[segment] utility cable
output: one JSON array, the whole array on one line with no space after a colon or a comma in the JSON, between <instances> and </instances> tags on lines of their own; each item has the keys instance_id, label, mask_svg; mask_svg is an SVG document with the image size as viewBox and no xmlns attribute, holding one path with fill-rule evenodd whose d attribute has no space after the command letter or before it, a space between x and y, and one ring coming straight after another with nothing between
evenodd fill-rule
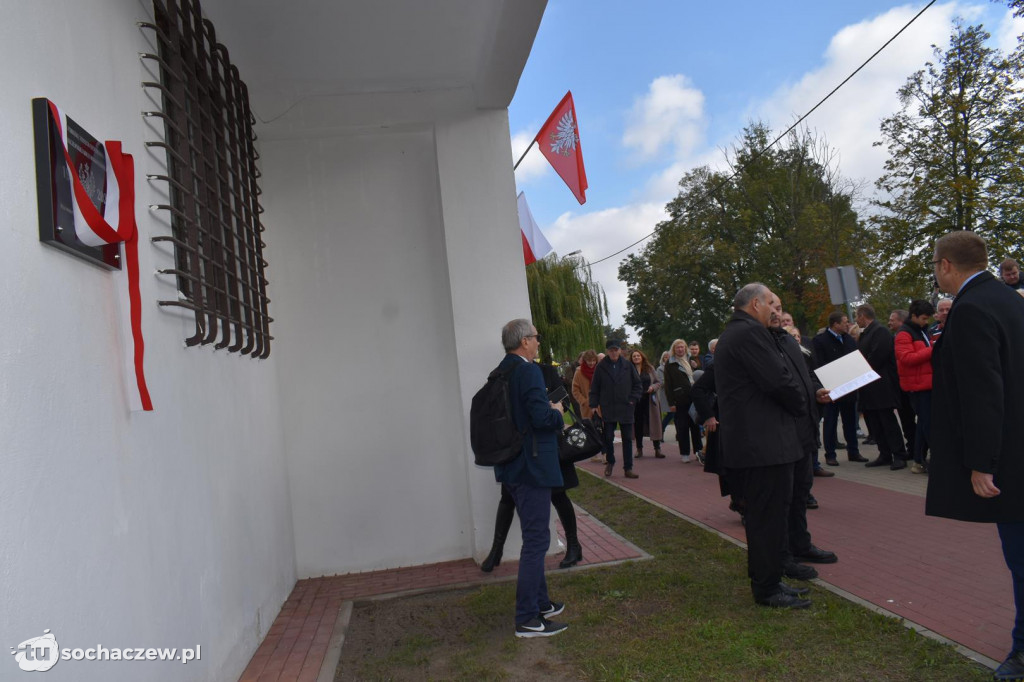
<instances>
[{"instance_id":1,"label":"utility cable","mask_svg":"<svg viewBox=\"0 0 1024 682\"><path fill-rule=\"evenodd\" d=\"M938 0L931 0L921 10L859 66L809 110L769 144L755 154L744 164L712 189L704 193L699 199L704 199L716 193L786 136L808 117L857 74L922 15L928 9ZM657 234L658 228L628 246L600 259L581 264L577 269L594 265L614 257L630 249ZM693 199L691 205L696 203L698 199Z\"/></svg>"}]
</instances>

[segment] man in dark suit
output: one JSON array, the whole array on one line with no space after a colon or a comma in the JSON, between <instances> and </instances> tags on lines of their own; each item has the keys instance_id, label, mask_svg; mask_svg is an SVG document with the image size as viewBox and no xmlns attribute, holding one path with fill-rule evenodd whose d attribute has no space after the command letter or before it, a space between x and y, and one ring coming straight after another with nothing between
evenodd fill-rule
<instances>
[{"instance_id":1,"label":"man in dark suit","mask_svg":"<svg viewBox=\"0 0 1024 682\"><path fill-rule=\"evenodd\" d=\"M856 323L863 328L857 346L873 370L879 375L880 379L868 384L859 390L858 398L870 433L876 438L880 454L876 459L866 463L867 467L889 466L893 471L906 467L907 453L902 434L895 412L899 405L899 381L894 349L894 341L888 330L876 321L875 311L871 305L863 304L856 309Z\"/></svg>"},{"instance_id":2,"label":"man in dark suit","mask_svg":"<svg viewBox=\"0 0 1024 682\"><path fill-rule=\"evenodd\" d=\"M825 451L826 463L831 466L838 466L836 451L837 447L837 426L841 416L849 462L864 462L868 460L860 455L857 434L857 393L852 393L824 406L823 411L823 443ZM857 343L849 334L848 316L839 311L835 311L829 315L827 328L812 339L812 346L815 368L823 366L857 350Z\"/></svg>"},{"instance_id":3,"label":"man in dark suit","mask_svg":"<svg viewBox=\"0 0 1024 682\"><path fill-rule=\"evenodd\" d=\"M521 526L522 544L516 592L515 637L543 637L557 634L568 626L546 619L561 612L565 605L549 600L544 572L544 558L550 544L549 525L552 489L564 485L559 465L557 436L563 427L562 404L549 402L541 370L534 362L540 346L540 335L529 320L517 319L509 322L502 328L502 341L506 354L498 368L510 371L509 389L512 417L516 427L524 434L521 455L505 464L496 466L494 471L496 480L505 485L512 495Z\"/></svg>"},{"instance_id":4,"label":"man in dark suit","mask_svg":"<svg viewBox=\"0 0 1024 682\"><path fill-rule=\"evenodd\" d=\"M932 456L926 500L926 514L967 521L997 524L1005 560L1012 576L1016 614L1011 653L995 672L996 680L1024 680L1024 448L1024 394L1020 389L1024 381L1024 299L989 273L985 240L970 231L956 231L936 240L933 260L936 278L942 291L956 295L943 331L933 349L932 435Z\"/></svg>"},{"instance_id":5,"label":"man in dark suit","mask_svg":"<svg viewBox=\"0 0 1024 682\"><path fill-rule=\"evenodd\" d=\"M755 602L769 607L808 608L811 602L800 597L807 592L806 588L793 588L782 582L784 563L783 549L787 543L787 520L793 495L794 464L804 458L798 427L799 420L806 419L807 398L786 364L768 329L773 295L763 284L753 283L742 287L733 299L734 312L719 340L714 363L721 421L720 442L722 465L729 470L730 485L736 485L746 505L746 533L748 548L748 573Z\"/></svg>"},{"instance_id":6,"label":"man in dark suit","mask_svg":"<svg viewBox=\"0 0 1024 682\"><path fill-rule=\"evenodd\" d=\"M807 524L807 510L813 483L813 462L819 446L818 429L819 422L817 405L831 402L827 391L808 368L808 360L796 339L783 329L782 305L779 297L773 295L772 310L769 325L769 329L786 365L804 394L807 409L797 423L798 433L804 456L794 464L793 495L790 506L787 524L788 544L784 547L787 557L783 570L787 577L799 579L813 579L818 575L816 570L799 562L820 563L835 563L838 559L834 552L820 549L813 544Z\"/></svg>"}]
</instances>

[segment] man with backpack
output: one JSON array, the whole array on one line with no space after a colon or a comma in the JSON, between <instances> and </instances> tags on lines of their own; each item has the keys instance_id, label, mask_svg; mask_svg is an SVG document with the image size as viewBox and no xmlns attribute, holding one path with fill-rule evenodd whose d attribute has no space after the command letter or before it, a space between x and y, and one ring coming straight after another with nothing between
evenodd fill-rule
<instances>
[{"instance_id":1,"label":"man with backpack","mask_svg":"<svg viewBox=\"0 0 1024 682\"><path fill-rule=\"evenodd\" d=\"M521 527L522 541L516 595L515 637L543 637L556 635L568 626L547 619L560 613L565 605L549 600L544 572L544 559L550 544L550 529L551 489L564 485L559 464L557 436L564 426L562 405L548 400L541 369L534 363L541 343L540 335L529 320L516 318L502 328L502 341L506 354L496 371L508 376L508 400L513 423L522 437L520 453L509 461L494 467L496 480L506 486L513 496Z\"/></svg>"}]
</instances>

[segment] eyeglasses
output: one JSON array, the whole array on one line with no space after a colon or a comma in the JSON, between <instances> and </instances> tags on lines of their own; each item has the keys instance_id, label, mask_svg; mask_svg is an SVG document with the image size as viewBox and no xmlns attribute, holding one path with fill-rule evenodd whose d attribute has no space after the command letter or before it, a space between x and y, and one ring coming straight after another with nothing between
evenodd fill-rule
<instances>
[{"instance_id":1,"label":"eyeglasses","mask_svg":"<svg viewBox=\"0 0 1024 682\"><path fill-rule=\"evenodd\" d=\"M525 336L524 338L536 338L537 342L541 343L542 339L541 334L537 333L539 334L533 334Z\"/></svg>"}]
</instances>

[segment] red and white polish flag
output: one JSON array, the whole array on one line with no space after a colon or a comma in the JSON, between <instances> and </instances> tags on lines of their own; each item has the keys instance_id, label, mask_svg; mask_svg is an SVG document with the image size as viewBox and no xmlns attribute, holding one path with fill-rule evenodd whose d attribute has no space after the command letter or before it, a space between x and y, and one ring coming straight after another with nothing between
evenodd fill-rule
<instances>
[{"instance_id":1,"label":"red and white polish flag","mask_svg":"<svg viewBox=\"0 0 1024 682\"><path fill-rule=\"evenodd\" d=\"M517 205L522 237L525 265L529 265L551 252L552 247L541 231L533 217L523 192L520 192L517 198Z\"/></svg>"},{"instance_id":2,"label":"red and white polish flag","mask_svg":"<svg viewBox=\"0 0 1024 682\"><path fill-rule=\"evenodd\" d=\"M125 243L124 256L128 285L129 313L134 349L133 361L139 400L143 411L152 411L153 407L144 375L144 344L141 327L141 298L139 285L138 235L134 211L134 161L132 155L123 153L120 141L106 141L103 146L107 157L106 170L106 199L101 212L90 197L75 167L68 149L68 123L66 117L52 101L47 100L51 115L61 135L63 156L72 183L74 227L78 239L91 246Z\"/></svg>"},{"instance_id":3,"label":"red and white polish flag","mask_svg":"<svg viewBox=\"0 0 1024 682\"><path fill-rule=\"evenodd\" d=\"M569 91L551 114L535 138L541 152L570 189L581 205L586 201L585 193L588 186L583 160L575 109L571 91Z\"/></svg>"}]
</instances>

